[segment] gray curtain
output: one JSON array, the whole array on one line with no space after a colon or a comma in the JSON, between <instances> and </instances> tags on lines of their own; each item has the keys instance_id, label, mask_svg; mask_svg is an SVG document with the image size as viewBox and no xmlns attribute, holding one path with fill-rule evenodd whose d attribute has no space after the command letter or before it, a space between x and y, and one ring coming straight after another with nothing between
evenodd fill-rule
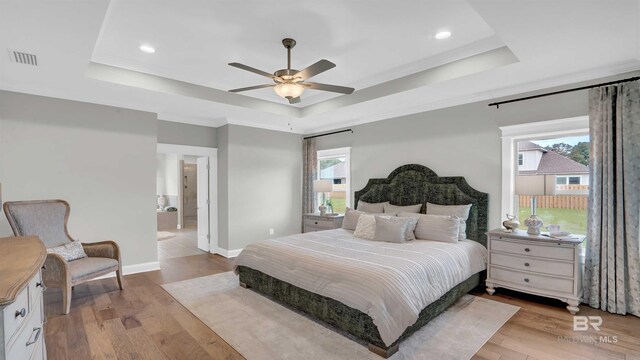
<instances>
[{"instance_id":1,"label":"gray curtain","mask_svg":"<svg viewBox=\"0 0 640 360\"><path fill-rule=\"evenodd\" d=\"M315 194L313 191L313 182L317 177L317 151L316 138L303 140L303 192L302 196L303 200L302 209L303 213L311 213L315 212L316 206L316 199Z\"/></svg>"},{"instance_id":2,"label":"gray curtain","mask_svg":"<svg viewBox=\"0 0 640 360\"><path fill-rule=\"evenodd\" d=\"M589 108L591 144L589 210L584 279L584 300L591 306L614 313L640 315L640 113L640 81L635 81L591 89L589 93Z\"/></svg>"}]
</instances>

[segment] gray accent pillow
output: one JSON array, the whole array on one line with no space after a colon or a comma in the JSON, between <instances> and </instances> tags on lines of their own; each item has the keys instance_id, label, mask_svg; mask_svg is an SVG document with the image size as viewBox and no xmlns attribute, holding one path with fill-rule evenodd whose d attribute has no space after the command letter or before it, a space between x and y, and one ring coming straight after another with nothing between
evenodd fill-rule
<instances>
[{"instance_id":1,"label":"gray accent pillow","mask_svg":"<svg viewBox=\"0 0 640 360\"><path fill-rule=\"evenodd\" d=\"M470 211L472 204L462 205L441 205L429 203L427 202L426 210L426 214L437 215L444 215L453 216L459 218L460 223L459 230L458 240L466 240L466 222L469 216Z\"/></svg>"},{"instance_id":2,"label":"gray accent pillow","mask_svg":"<svg viewBox=\"0 0 640 360\"><path fill-rule=\"evenodd\" d=\"M385 204L389 204L389 202L375 203L368 203L364 201L360 200L359 199L356 210L360 211L370 213L380 214L384 212L384 206Z\"/></svg>"},{"instance_id":3,"label":"gray accent pillow","mask_svg":"<svg viewBox=\"0 0 640 360\"><path fill-rule=\"evenodd\" d=\"M87 257L86 253L85 253L81 243L78 241L73 241L63 245L47 249L47 253L55 253L60 255L67 261L71 261Z\"/></svg>"},{"instance_id":4,"label":"gray accent pillow","mask_svg":"<svg viewBox=\"0 0 640 360\"><path fill-rule=\"evenodd\" d=\"M375 230L374 241L380 241L396 243L404 243L406 240L406 235L411 219L406 218L383 216L375 216Z\"/></svg>"},{"instance_id":5,"label":"gray accent pillow","mask_svg":"<svg viewBox=\"0 0 640 360\"><path fill-rule=\"evenodd\" d=\"M409 217L413 217L417 219L417 225L415 229L415 238L421 240L429 240L454 243L458 241L459 227L459 218L451 216L441 215L416 214L410 213L401 213L401 216Z\"/></svg>"},{"instance_id":6,"label":"gray accent pillow","mask_svg":"<svg viewBox=\"0 0 640 360\"><path fill-rule=\"evenodd\" d=\"M364 214L364 212L356 210L351 209L347 206L343 220L342 227L342 229L355 231L360 215Z\"/></svg>"},{"instance_id":7,"label":"gray accent pillow","mask_svg":"<svg viewBox=\"0 0 640 360\"><path fill-rule=\"evenodd\" d=\"M409 241L416 240L415 233L414 233L417 225L418 219L417 217L413 216L407 216L406 214L418 215L419 214L409 213L403 213L406 215L402 216L401 215L402 213L394 215L389 215L385 214L382 218L395 218L408 219L409 222L409 226L407 227L406 236L405 235L406 241Z\"/></svg>"},{"instance_id":8,"label":"gray accent pillow","mask_svg":"<svg viewBox=\"0 0 640 360\"><path fill-rule=\"evenodd\" d=\"M405 206L401 206L393 205L389 203L385 203L383 207L385 215L387 213L395 215L397 215L402 212L411 213L420 213L421 207L422 209L422 204L418 204Z\"/></svg>"}]
</instances>

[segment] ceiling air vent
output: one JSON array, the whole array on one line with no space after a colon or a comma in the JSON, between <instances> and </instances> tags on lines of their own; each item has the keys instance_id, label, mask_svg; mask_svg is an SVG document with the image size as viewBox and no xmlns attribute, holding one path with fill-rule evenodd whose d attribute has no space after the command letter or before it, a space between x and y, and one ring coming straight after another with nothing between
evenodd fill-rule
<instances>
[{"instance_id":1,"label":"ceiling air vent","mask_svg":"<svg viewBox=\"0 0 640 360\"><path fill-rule=\"evenodd\" d=\"M18 51L14 50L10 52L12 60L16 63L37 66L38 64L36 55Z\"/></svg>"}]
</instances>

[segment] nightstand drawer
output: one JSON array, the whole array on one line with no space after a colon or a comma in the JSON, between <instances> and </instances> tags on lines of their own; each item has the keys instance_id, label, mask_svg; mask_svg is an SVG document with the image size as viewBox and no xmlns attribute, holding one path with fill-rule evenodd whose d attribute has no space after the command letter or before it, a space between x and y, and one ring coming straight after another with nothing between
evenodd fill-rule
<instances>
[{"instance_id":1,"label":"nightstand drawer","mask_svg":"<svg viewBox=\"0 0 640 360\"><path fill-rule=\"evenodd\" d=\"M42 340L44 336L43 321L41 314L41 304L37 303L32 313L26 318L27 322L18 334L12 344L10 344L6 352L6 359L32 359L32 356L39 346L42 347Z\"/></svg>"},{"instance_id":2,"label":"nightstand drawer","mask_svg":"<svg viewBox=\"0 0 640 360\"><path fill-rule=\"evenodd\" d=\"M548 258L553 259L566 260L570 261L574 260L574 247L564 247L556 245L543 245L533 244L529 242L514 242L495 239L492 239L491 244L491 251L497 251L527 256Z\"/></svg>"},{"instance_id":3,"label":"nightstand drawer","mask_svg":"<svg viewBox=\"0 0 640 360\"><path fill-rule=\"evenodd\" d=\"M573 263L550 260L544 260L531 257L523 257L499 253L491 253L491 264L525 271L529 271L553 275L572 277L574 272Z\"/></svg>"},{"instance_id":4,"label":"nightstand drawer","mask_svg":"<svg viewBox=\"0 0 640 360\"><path fill-rule=\"evenodd\" d=\"M556 278L547 276L511 270L508 270L495 267L491 267L491 278L495 280L508 282L510 283L529 288L547 290L562 293L573 294L573 280L569 279Z\"/></svg>"},{"instance_id":5,"label":"nightstand drawer","mask_svg":"<svg viewBox=\"0 0 640 360\"><path fill-rule=\"evenodd\" d=\"M314 228L325 229L333 229L334 227L334 222L331 220L312 218L305 218L304 224L305 226L309 226Z\"/></svg>"},{"instance_id":6,"label":"nightstand drawer","mask_svg":"<svg viewBox=\"0 0 640 360\"><path fill-rule=\"evenodd\" d=\"M573 263L538 259L531 257L523 257L497 253L491 253L491 264L520 270L529 271L552 275L556 275L569 277L573 277Z\"/></svg>"},{"instance_id":7,"label":"nightstand drawer","mask_svg":"<svg viewBox=\"0 0 640 360\"><path fill-rule=\"evenodd\" d=\"M4 331L5 345L12 341L17 330L28 317L30 313L29 302L29 297L27 287L25 287L16 298L15 302L11 303L3 309Z\"/></svg>"}]
</instances>

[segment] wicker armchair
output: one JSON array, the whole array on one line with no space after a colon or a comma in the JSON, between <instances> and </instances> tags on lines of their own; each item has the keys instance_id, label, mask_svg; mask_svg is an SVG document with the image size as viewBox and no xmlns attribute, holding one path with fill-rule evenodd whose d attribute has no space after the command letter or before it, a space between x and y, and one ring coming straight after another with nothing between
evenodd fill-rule
<instances>
[{"instance_id":1,"label":"wicker armchair","mask_svg":"<svg viewBox=\"0 0 640 360\"><path fill-rule=\"evenodd\" d=\"M64 315L69 313L73 286L115 271L119 287L123 289L122 271L119 246L113 241L104 241L93 243L82 243L83 248L88 257L67 262L60 254L48 253L42 272L43 281L47 287L63 288L63 305ZM31 201L6 202L3 206L6 216L15 236L24 236L31 235L38 236L47 248L51 248L66 244L73 241L67 230L67 224L70 212L69 204L63 200L38 200Z\"/></svg>"}]
</instances>

